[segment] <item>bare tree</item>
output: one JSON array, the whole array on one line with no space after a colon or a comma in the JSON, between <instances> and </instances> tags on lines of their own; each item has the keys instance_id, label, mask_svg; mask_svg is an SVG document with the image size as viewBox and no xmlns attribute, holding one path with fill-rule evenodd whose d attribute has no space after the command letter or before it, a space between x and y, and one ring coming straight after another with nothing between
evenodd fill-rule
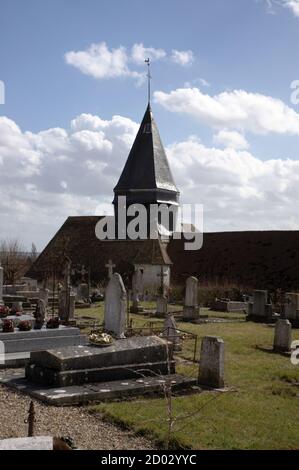
<instances>
[{"instance_id":1,"label":"bare tree","mask_svg":"<svg viewBox=\"0 0 299 470\"><path fill-rule=\"evenodd\" d=\"M18 278L24 275L29 266L28 262L28 258L23 247L20 242L16 239L11 239L7 240L0 240L0 257L1 263L4 269L4 282L7 284L14 284Z\"/></svg>"}]
</instances>

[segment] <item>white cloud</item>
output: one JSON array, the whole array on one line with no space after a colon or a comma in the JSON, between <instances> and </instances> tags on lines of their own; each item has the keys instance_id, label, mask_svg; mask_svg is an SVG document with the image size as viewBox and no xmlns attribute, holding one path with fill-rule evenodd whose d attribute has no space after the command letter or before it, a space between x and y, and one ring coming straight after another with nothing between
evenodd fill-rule
<instances>
[{"instance_id":1,"label":"white cloud","mask_svg":"<svg viewBox=\"0 0 299 470\"><path fill-rule=\"evenodd\" d=\"M139 77L140 73L130 70L128 64L128 56L125 48L121 46L118 48L109 50L105 42L98 44L92 44L86 51L70 51L65 54L65 59L67 64L72 65L77 68L83 73L97 79L113 78L125 76Z\"/></svg>"},{"instance_id":2,"label":"white cloud","mask_svg":"<svg viewBox=\"0 0 299 470\"><path fill-rule=\"evenodd\" d=\"M182 202L189 203L200 203L204 205L204 231L238 230L299 229L298 207L299 203L299 160L269 160L261 161L249 152L230 149L207 148L199 140L193 139L170 145L167 150L169 158L178 187L182 190Z\"/></svg>"},{"instance_id":3,"label":"white cloud","mask_svg":"<svg viewBox=\"0 0 299 470\"><path fill-rule=\"evenodd\" d=\"M66 63L73 66L78 69L83 73L97 79L107 79L123 77L130 77L136 79L138 83L142 82L145 76L145 71L141 72L137 70L132 69L131 65L140 66L145 66L144 60L149 58L153 61L164 60L172 61L182 66L190 65L194 59L192 51L180 51L174 50L169 55L165 50L160 48L146 47L141 43L133 44L130 54L125 47L120 46L111 50L104 41L98 44L91 44L86 50L76 51L70 51L64 54L64 58Z\"/></svg>"},{"instance_id":4,"label":"white cloud","mask_svg":"<svg viewBox=\"0 0 299 470\"><path fill-rule=\"evenodd\" d=\"M284 6L288 8L292 11L295 16L299 17L299 0L287 0L284 2Z\"/></svg>"},{"instance_id":5,"label":"white cloud","mask_svg":"<svg viewBox=\"0 0 299 470\"><path fill-rule=\"evenodd\" d=\"M242 150L247 149L249 148L249 144L244 136L240 133L236 131L229 131L225 129L223 129L213 136L214 143L218 145L222 146L226 148L232 148L238 150Z\"/></svg>"},{"instance_id":6,"label":"white cloud","mask_svg":"<svg viewBox=\"0 0 299 470\"><path fill-rule=\"evenodd\" d=\"M292 12L295 17L299 17L299 0L266 0L266 3L268 8L268 12L272 14L274 14L276 10L274 9L275 5L279 5L280 6L288 9Z\"/></svg>"},{"instance_id":7,"label":"white cloud","mask_svg":"<svg viewBox=\"0 0 299 470\"><path fill-rule=\"evenodd\" d=\"M146 47L141 43L137 44L134 44L131 51L131 60L136 63L140 65L144 65L144 61L148 58L152 61L160 60L165 58L167 54L164 49L156 49L152 47Z\"/></svg>"},{"instance_id":8,"label":"white cloud","mask_svg":"<svg viewBox=\"0 0 299 470\"><path fill-rule=\"evenodd\" d=\"M277 133L278 134L299 135L299 114L278 99L257 93L250 93L243 90L226 91L214 96L202 93L200 89L196 88L182 88L166 93L158 90L154 94L155 101L170 111L175 112L188 114L215 128L231 128L243 131L248 131L259 134Z\"/></svg>"},{"instance_id":9,"label":"white cloud","mask_svg":"<svg viewBox=\"0 0 299 470\"><path fill-rule=\"evenodd\" d=\"M182 66L187 66L192 64L194 60L194 56L192 51L190 50L184 51L180 51L173 49L172 52L171 57L170 57L172 61Z\"/></svg>"}]
</instances>

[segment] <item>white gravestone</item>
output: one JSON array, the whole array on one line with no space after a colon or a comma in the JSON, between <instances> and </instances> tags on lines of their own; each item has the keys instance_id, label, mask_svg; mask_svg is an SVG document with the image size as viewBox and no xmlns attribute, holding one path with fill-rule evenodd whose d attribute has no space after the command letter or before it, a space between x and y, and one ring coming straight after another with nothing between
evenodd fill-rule
<instances>
[{"instance_id":1,"label":"white gravestone","mask_svg":"<svg viewBox=\"0 0 299 470\"><path fill-rule=\"evenodd\" d=\"M291 350L292 336L292 328L291 324L289 320L283 319L279 319L276 323L275 328L274 341L273 350L279 352L287 352Z\"/></svg>"},{"instance_id":2,"label":"white gravestone","mask_svg":"<svg viewBox=\"0 0 299 470\"><path fill-rule=\"evenodd\" d=\"M106 331L110 332L115 335L119 338L124 338L125 327L126 323L126 315L127 297L126 292L121 275L117 273L114 273L111 278L106 289L105 298L104 321L104 327Z\"/></svg>"},{"instance_id":3,"label":"white gravestone","mask_svg":"<svg viewBox=\"0 0 299 470\"><path fill-rule=\"evenodd\" d=\"M183 318L188 319L195 319L199 318L198 292L198 280L196 277L192 276L187 279L186 284L185 302L184 307L183 314Z\"/></svg>"},{"instance_id":4,"label":"white gravestone","mask_svg":"<svg viewBox=\"0 0 299 470\"><path fill-rule=\"evenodd\" d=\"M209 336L205 336L202 341L200 360L199 385L201 385L213 388L224 388L224 342L221 338Z\"/></svg>"}]
</instances>

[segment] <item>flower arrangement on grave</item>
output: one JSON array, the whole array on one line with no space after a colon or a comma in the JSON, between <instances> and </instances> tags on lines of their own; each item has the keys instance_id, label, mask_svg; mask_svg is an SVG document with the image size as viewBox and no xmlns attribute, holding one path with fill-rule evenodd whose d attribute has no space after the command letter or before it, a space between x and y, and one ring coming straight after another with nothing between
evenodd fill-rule
<instances>
[{"instance_id":1,"label":"flower arrangement on grave","mask_svg":"<svg viewBox=\"0 0 299 470\"><path fill-rule=\"evenodd\" d=\"M101 332L97 330L94 330L93 332L92 330L89 336L89 341L93 344L99 346L108 346L112 344L114 340L113 340L112 336L106 333Z\"/></svg>"},{"instance_id":2,"label":"flower arrangement on grave","mask_svg":"<svg viewBox=\"0 0 299 470\"><path fill-rule=\"evenodd\" d=\"M14 324L13 320L8 319L4 319L2 323L2 331L5 333L14 332Z\"/></svg>"},{"instance_id":3,"label":"flower arrangement on grave","mask_svg":"<svg viewBox=\"0 0 299 470\"><path fill-rule=\"evenodd\" d=\"M30 331L32 329L32 325L31 321L27 320L24 320L19 322L18 327L20 331Z\"/></svg>"},{"instance_id":4,"label":"flower arrangement on grave","mask_svg":"<svg viewBox=\"0 0 299 470\"><path fill-rule=\"evenodd\" d=\"M59 317L52 317L47 321L46 326L46 328L49 329L54 329L59 328L60 322Z\"/></svg>"},{"instance_id":5,"label":"flower arrangement on grave","mask_svg":"<svg viewBox=\"0 0 299 470\"><path fill-rule=\"evenodd\" d=\"M21 316L22 314L23 313L16 308L17 307L12 307L10 311L11 315L17 316Z\"/></svg>"},{"instance_id":6,"label":"flower arrangement on grave","mask_svg":"<svg viewBox=\"0 0 299 470\"><path fill-rule=\"evenodd\" d=\"M2 305L0 307L0 318L4 318L9 315L9 307Z\"/></svg>"}]
</instances>

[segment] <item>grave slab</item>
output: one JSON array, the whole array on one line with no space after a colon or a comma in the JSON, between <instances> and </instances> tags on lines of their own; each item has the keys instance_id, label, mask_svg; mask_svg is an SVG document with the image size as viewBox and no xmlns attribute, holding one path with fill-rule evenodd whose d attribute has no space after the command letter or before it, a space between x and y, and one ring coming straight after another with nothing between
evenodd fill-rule
<instances>
[{"instance_id":1,"label":"grave slab","mask_svg":"<svg viewBox=\"0 0 299 470\"><path fill-rule=\"evenodd\" d=\"M178 374L174 374L134 379L117 380L106 382L96 383L59 388L42 386L26 381L23 370L16 373L12 374L0 374L0 383L21 392L49 405L60 406L67 406L87 404L94 402L110 401L118 399L126 400L133 397L154 394L164 395L164 387L167 379L171 382L172 390L176 392L188 390L194 388L197 393L200 389L196 386L198 381L194 378L186 377Z\"/></svg>"}]
</instances>

